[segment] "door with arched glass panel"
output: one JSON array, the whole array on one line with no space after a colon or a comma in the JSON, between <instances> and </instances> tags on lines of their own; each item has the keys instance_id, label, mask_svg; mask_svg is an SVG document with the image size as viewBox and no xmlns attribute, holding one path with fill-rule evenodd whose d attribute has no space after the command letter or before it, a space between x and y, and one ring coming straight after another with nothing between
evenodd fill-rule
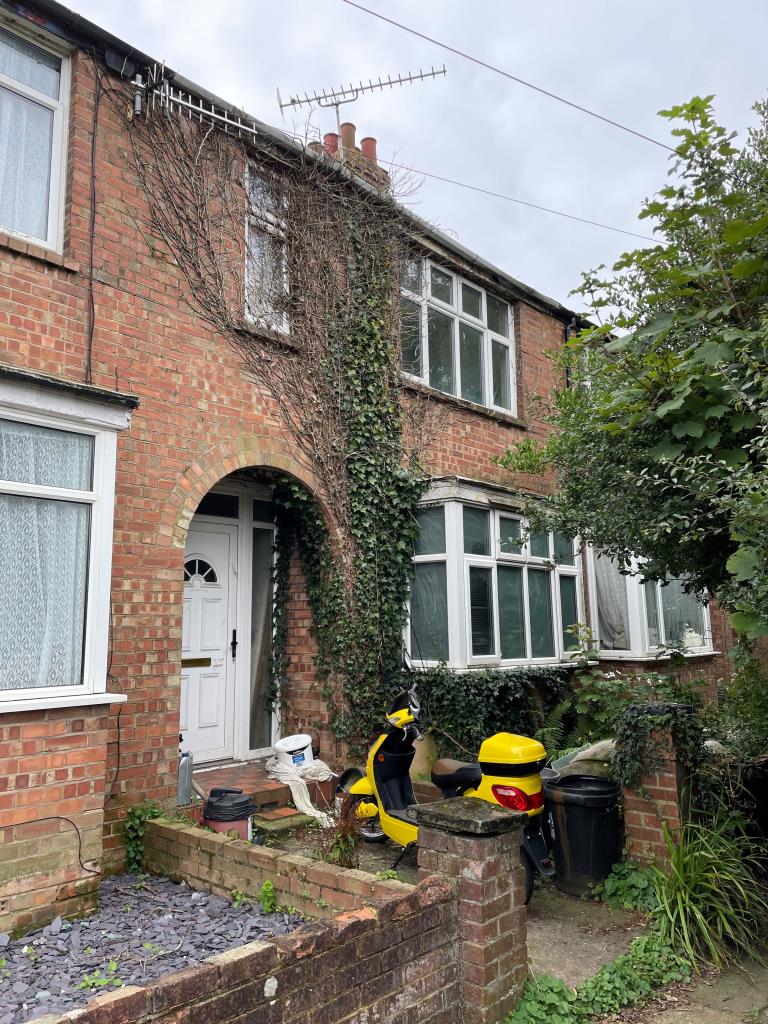
<instances>
[{"instance_id":1,"label":"door with arched glass panel","mask_svg":"<svg viewBox=\"0 0 768 1024\"><path fill-rule=\"evenodd\" d=\"M200 523L190 528L185 553L180 728L183 738L182 749L192 751L196 763L233 757L233 731L236 642L236 592L233 562L237 551L237 526Z\"/></svg>"}]
</instances>

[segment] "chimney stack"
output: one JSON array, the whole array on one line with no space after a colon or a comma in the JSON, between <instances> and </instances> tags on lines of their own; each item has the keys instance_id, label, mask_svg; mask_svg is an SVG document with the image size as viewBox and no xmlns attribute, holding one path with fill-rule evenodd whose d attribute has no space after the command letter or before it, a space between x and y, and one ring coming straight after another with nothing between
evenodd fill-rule
<instances>
[{"instance_id":1,"label":"chimney stack","mask_svg":"<svg viewBox=\"0 0 768 1024\"><path fill-rule=\"evenodd\" d=\"M323 153L333 159L340 160L367 182L377 188L386 190L389 184L389 176L386 170L378 166L377 158L377 139L369 136L362 139L359 148L355 145L356 135L356 126L351 122L345 122L340 125L340 135L334 132L324 133L321 147L319 143L309 144L312 151L319 154Z\"/></svg>"}]
</instances>

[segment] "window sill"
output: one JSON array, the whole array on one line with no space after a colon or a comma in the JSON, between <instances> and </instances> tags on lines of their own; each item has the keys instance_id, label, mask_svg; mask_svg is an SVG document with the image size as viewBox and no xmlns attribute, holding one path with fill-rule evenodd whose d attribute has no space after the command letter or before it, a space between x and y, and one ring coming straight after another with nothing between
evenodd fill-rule
<instances>
[{"instance_id":1,"label":"window sill","mask_svg":"<svg viewBox=\"0 0 768 1024\"><path fill-rule=\"evenodd\" d=\"M403 388L417 394L453 405L472 413L478 414L506 425L514 426L527 432L528 428L526 423L513 414L476 403L446 393L430 387L403 374L401 381Z\"/></svg>"},{"instance_id":2,"label":"window sill","mask_svg":"<svg viewBox=\"0 0 768 1024\"><path fill-rule=\"evenodd\" d=\"M74 707L86 707L122 703L127 700L127 695L111 693L92 693L90 694L72 694L64 696L48 696L19 700L0 700L0 714L21 713L32 711Z\"/></svg>"},{"instance_id":3,"label":"window sill","mask_svg":"<svg viewBox=\"0 0 768 1024\"><path fill-rule=\"evenodd\" d=\"M4 248L58 268L74 273L80 273L80 264L67 258L60 253L35 243L0 230L0 248Z\"/></svg>"},{"instance_id":4,"label":"window sill","mask_svg":"<svg viewBox=\"0 0 768 1024\"><path fill-rule=\"evenodd\" d=\"M650 654L639 655L628 652L607 651L598 653L597 657L599 661L625 661L654 663L670 661L672 656L669 654L658 655ZM685 659L710 658L722 653L717 650L709 650L707 651L687 652L682 655Z\"/></svg>"}]
</instances>

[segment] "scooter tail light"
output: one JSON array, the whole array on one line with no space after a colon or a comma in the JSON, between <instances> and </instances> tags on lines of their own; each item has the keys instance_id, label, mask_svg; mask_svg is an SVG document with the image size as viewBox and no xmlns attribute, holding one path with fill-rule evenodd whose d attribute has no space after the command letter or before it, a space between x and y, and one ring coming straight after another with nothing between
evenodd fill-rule
<instances>
[{"instance_id":1,"label":"scooter tail light","mask_svg":"<svg viewBox=\"0 0 768 1024\"><path fill-rule=\"evenodd\" d=\"M541 790L537 792L529 795L529 803L530 809L538 809L543 807L544 803L543 791Z\"/></svg>"},{"instance_id":2,"label":"scooter tail light","mask_svg":"<svg viewBox=\"0 0 768 1024\"><path fill-rule=\"evenodd\" d=\"M491 788L494 797L501 806L518 811L527 811L532 808L531 798L524 792L516 787L505 785L493 785Z\"/></svg>"}]
</instances>

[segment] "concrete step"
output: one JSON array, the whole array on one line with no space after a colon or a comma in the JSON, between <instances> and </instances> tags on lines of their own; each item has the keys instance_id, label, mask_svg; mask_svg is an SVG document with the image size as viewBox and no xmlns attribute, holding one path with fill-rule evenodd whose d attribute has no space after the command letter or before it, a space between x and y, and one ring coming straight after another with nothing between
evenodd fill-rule
<instances>
[{"instance_id":1,"label":"concrete step","mask_svg":"<svg viewBox=\"0 0 768 1024\"><path fill-rule=\"evenodd\" d=\"M194 780L207 794L214 788L235 788L249 794L253 801L254 809L257 813L289 807L291 803L291 792L289 786L268 777L261 761L240 764L225 765L212 769L197 770L194 774ZM335 790L335 780L331 779L322 783L307 779L310 798L315 806L323 810L333 805Z\"/></svg>"}]
</instances>

